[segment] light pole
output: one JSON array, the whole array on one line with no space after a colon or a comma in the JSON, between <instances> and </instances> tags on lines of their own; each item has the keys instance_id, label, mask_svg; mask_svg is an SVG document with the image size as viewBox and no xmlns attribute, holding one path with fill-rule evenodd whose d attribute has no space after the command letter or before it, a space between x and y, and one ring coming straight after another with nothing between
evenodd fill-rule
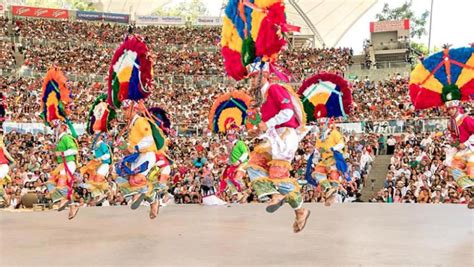
<instances>
[{"instance_id":1,"label":"light pole","mask_svg":"<svg viewBox=\"0 0 474 267\"><path fill-rule=\"evenodd\" d=\"M430 17L429 35L428 44L428 55L430 54L431 50L431 42L432 26L433 9L433 6L434 0L431 0Z\"/></svg>"}]
</instances>

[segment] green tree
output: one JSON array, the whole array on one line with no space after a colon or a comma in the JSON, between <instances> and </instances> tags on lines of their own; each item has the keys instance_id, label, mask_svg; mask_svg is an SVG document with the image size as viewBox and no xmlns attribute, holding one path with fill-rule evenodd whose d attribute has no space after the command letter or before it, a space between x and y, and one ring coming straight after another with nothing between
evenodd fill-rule
<instances>
[{"instance_id":1,"label":"green tree","mask_svg":"<svg viewBox=\"0 0 474 267\"><path fill-rule=\"evenodd\" d=\"M154 11L153 14L163 16L176 16L186 18L193 20L200 16L205 16L209 14L209 12L206 6L202 0L189 0L183 1L175 5L171 6L167 6L161 7Z\"/></svg>"},{"instance_id":2,"label":"green tree","mask_svg":"<svg viewBox=\"0 0 474 267\"><path fill-rule=\"evenodd\" d=\"M375 15L378 21L392 20L396 20L409 19L410 21L410 29L411 37L416 37L420 38L427 33L426 28L427 19L429 15L429 11L425 10L420 16L416 16L412 9L412 0L405 2L402 6L394 8L390 8L389 4L385 3L383 8L381 12Z\"/></svg>"}]
</instances>

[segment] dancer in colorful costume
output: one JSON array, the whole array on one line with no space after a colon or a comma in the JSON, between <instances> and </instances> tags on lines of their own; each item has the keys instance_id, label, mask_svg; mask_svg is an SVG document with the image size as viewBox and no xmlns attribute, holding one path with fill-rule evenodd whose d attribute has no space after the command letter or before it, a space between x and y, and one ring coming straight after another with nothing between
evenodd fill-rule
<instances>
[{"instance_id":1,"label":"dancer in colorful costume","mask_svg":"<svg viewBox=\"0 0 474 267\"><path fill-rule=\"evenodd\" d=\"M112 151L110 147L107 143L107 133L110 128L110 124L113 119L115 119L115 112L109 107L106 101L108 95L104 94L96 99L90 110L86 128L88 134L95 135L92 147L92 160L85 166L80 169L81 175L84 177L87 173L88 179L82 186L90 191L96 205L101 204L106 198L106 193L109 188L107 177L109 173L112 162Z\"/></svg>"},{"instance_id":2,"label":"dancer in colorful costume","mask_svg":"<svg viewBox=\"0 0 474 267\"><path fill-rule=\"evenodd\" d=\"M317 137L313 154L309 157L306 177L307 181L314 186L319 186L324 193L325 199L325 205L329 206L333 202L337 192L340 187L340 177L346 178L349 182L348 168L343 156L345 145L344 137L341 132L337 129L333 119L339 117L345 117L349 114L352 103L352 97L349 83L341 77L335 74L325 73L321 73L313 76L304 81L298 92L300 96L309 122L315 122L319 121L321 124L320 131ZM312 165L315 165L314 170L311 174Z\"/></svg>"},{"instance_id":3,"label":"dancer in colorful costume","mask_svg":"<svg viewBox=\"0 0 474 267\"><path fill-rule=\"evenodd\" d=\"M149 187L148 175L156 162L156 153L165 150L166 144L166 138L163 132L142 102L150 95L153 81L152 63L149 57L148 49L142 37L138 35L129 34L115 53L109 70L108 103L115 108L122 108L127 125L123 130L128 131L128 141L127 145L128 155L115 165L118 177L116 180L123 195L128 198L132 198L131 209L137 209L145 198L150 203L150 219L156 218L159 206L158 198L147 198ZM118 135L122 136L124 132Z\"/></svg>"},{"instance_id":4,"label":"dancer in colorful costume","mask_svg":"<svg viewBox=\"0 0 474 267\"><path fill-rule=\"evenodd\" d=\"M7 150L3 141L3 135L1 135L0 138L0 203L6 204L9 200L6 196L4 191L4 187L7 183L11 181L11 179L9 176L10 164L14 164L15 162Z\"/></svg>"},{"instance_id":5,"label":"dancer in colorful costume","mask_svg":"<svg viewBox=\"0 0 474 267\"><path fill-rule=\"evenodd\" d=\"M229 154L228 165L225 170L221 179L220 186L220 193L227 191L233 196L237 195L241 192L244 185L243 178L244 177L249 156L249 151L247 145L243 141L238 138L238 132L241 128L235 124L235 120L229 117L225 124L225 128L227 129L226 134L229 144Z\"/></svg>"},{"instance_id":6,"label":"dancer in colorful costume","mask_svg":"<svg viewBox=\"0 0 474 267\"><path fill-rule=\"evenodd\" d=\"M69 219L73 219L77 214L79 207L74 203L73 194L74 175L77 165L78 145L76 140L77 136L72 124L67 117L69 107L72 102L71 92L68 86L67 79L57 66L49 69L43 82L41 104L41 116L44 120L46 124L54 129L57 142L55 152L58 164L57 168L51 173L51 177L46 184L49 192L49 196L54 203L59 203L58 211L63 211L69 204ZM71 134L68 133L68 127L71 132Z\"/></svg>"},{"instance_id":7,"label":"dancer in colorful costume","mask_svg":"<svg viewBox=\"0 0 474 267\"><path fill-rule=\"evenodd\" d=\"M294 208L296 217L293 226L294 233L300 232L305 226L310 212L302 207L303 200L300 191L300 185L288 175L300 140L307 132L305 125L304 111L299 100L290 87L270 82L269 77L274 74L283 81L288 82L289 78L278 70L274 64L279 52L286 44L283 34L290 31L296 31L300 29L286 23L284 0L261 1L257 2L234 0L230 0L226 6L222 32L222 52L224 59L224 64L227 74L237 80L250 77L256 93L256 106L260 108L260 114L253 122L262 134L260 137L266 141L256 146L250 157L247 169L251 184L259 199L272 197L266 211L275 212L286 201Z\"/></svg>"},{"instance_id":8,"label":"dancer in colorful costume","mask_svg":"<svg viewBox=\"0 0 474 267\"><path fill-rule=\"evenodd\" d=\"M474 119L470 116L462 112L461 101L473 101L474 91L474 47L468 47L453 49L449 49L449 46L445 46L443 51L434 54L428 57L415 67L410 76L410 97L416 109L423 109L441 106L445 104L448 109L450 117L448 128L451 134L453 141L452 148L448 150L445 163L448 167L451 174L461 189L474 191ZM474 208L474 200L471 200L467 207Z\"/></svg>"},{"instance_id":9,"label":"dancer in colorful costume","mask_svg":"<svg viewBox=\"0 0 474 267\"><path fill-rule=\"evenodd\" d=\"M245 168L249 157L248 149L245 143L238 138L240 128L245 125L251 126L247 120L247 115L249 111L252 99L250 96L243 92L235 90L229 93L223 94L216 99L211 108L209 116L209 129L214 133L225 133L228 140L228 148L229 154L228 165L223 173L219 188L219 195L228 190L231 195L238 195L244 185L243 180L245 173Z\"/></svg>"}]
</instances>

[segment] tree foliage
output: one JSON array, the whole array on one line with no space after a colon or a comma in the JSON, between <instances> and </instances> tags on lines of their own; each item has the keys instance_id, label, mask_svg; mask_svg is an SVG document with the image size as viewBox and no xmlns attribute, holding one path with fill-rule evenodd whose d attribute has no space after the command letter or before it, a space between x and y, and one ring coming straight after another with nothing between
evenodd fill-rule
<instances>
[{"instance_id":1,"label":"tree foliage","mask_svg":"<svg viewBox=\"0 0 474 267\"><path fill-rule=\"evenodd\" d=\"M427 19L429 15L429 11L425 10L420 16L416 16L412 8L412 1L406 1L402 6L391 8L388 3L385 3L383 8L381 12L375 15L378 21L392 20L396 20L409 19L410 21L410 31L411 37L415 37L420 38L427 33L426 28Z\"/></svg>"},{"instance_id":2,"label":"tree foliage","mask_svg":"<svg viewBox=\"0 0 474 267\"><path fill-rule=\"evenodd\" d=\"M206 6L202 0L188 0L186 1L182 1L175 5L171 6L167 6L161 7L154 11L153 14L163 16L176 16L181 17L188 18L192 20L199 16L205 16L209 14L209 12Z\"/></svg>"}]
</instances>

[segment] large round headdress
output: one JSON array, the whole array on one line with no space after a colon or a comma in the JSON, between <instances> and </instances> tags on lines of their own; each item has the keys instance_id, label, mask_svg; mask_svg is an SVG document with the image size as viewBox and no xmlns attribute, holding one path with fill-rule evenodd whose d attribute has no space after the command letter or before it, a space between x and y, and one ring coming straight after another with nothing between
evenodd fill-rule
<instances>
[{"instance_id":1,"label":"large round headdress","mask_svg":"<svg viewBox=\"0 0 474 267\"><path fill-rule=\"evenodd\" d=\"M350 85L345 79L338 75L329 73L320 73L309 78L304 81L298 92L300 96L307 118L307 122L315 121L320 118L329 118L344 117L350 113L352 104L352 97Z\"/></svg>"},{"instance_id":2,"label":"large round headdress","mask_svg":"<svg viewBox=\"0 0 474 267\"><path fill-rule=\"evenodd\" d=\"M434 54L426 58L411 71L409 88L410 94L410 98L416 109L424 109L441 106L445 104L448 106L454 105L458 105L460 101L472 101L474 98L474 47L465 47L464 48L450 49L446 48L442 51Z\"/></svg>"}]
</instances>

